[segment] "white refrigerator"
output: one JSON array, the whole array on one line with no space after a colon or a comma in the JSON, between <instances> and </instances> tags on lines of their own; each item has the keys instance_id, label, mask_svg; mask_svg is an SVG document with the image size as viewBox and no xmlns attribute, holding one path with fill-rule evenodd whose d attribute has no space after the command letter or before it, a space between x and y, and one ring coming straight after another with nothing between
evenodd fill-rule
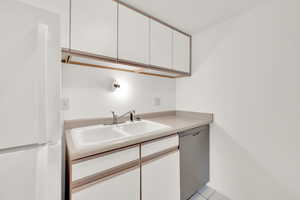
<instances>
[{"instance_id":1,"label":"white refrigerator","mask_svg":"<svg viewBox=\"0 0 300 200\"><path fill-rule=\"evenodd\" d=\"M61 72L59 38L59 17L53 14L13 0L0 0L0 47L0 200L61 200L62 158L62 123L60 115Z\"/></svg>"}]
</instances>

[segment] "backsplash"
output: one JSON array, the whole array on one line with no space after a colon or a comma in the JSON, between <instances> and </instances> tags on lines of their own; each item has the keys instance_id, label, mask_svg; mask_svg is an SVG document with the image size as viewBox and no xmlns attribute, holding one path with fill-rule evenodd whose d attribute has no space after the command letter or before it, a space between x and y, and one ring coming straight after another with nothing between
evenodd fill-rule
<instances>
[{"instance_id":1,"label":"backsplash","mask_svg":"<svg viewBox=\"0 0 300 200\"><path fill-rule=\"evenodd\" d=\"M111 110L115 111L119 114L127 111L131 109L135 109L139 113L164 111L175 109L176 99L175 95L176 91L176 86L175 79L152 77L131 73L107 70L86 67L86 68L73 65L63 65L63 69L62 74L63 78L63 96L65 104L64 117L65 120L90 118L105 117L111 116ZM120 84L120 88L113 91L112 86L114 79Z\"/></svg>"}]
</instances>

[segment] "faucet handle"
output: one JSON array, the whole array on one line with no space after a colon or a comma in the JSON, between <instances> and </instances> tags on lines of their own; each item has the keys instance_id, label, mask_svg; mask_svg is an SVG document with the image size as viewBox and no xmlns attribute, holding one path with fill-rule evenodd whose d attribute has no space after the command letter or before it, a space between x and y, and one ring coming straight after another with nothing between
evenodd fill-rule
<instances>
[{"instance_id":1,"label":"faucet handle","mask_svg":"<svg viewBox=\"0 0 300 200\"><path fill-rule=\"evenodd\" d=\"M130 121L133 121L131 122L135 121L135 110L131 110L130 113Z\"/></svg>"},{"instance_id":2,"label":"faucet handle","mask_svg":"<svg viewBox=\"0 0 300 200\"><path fill-rule=\"evenodd\" d=\"M111 111L112 115L113 115L112 118L113 122L111 123L116 124L118 123L118 117L115 111Z\"/></svg>"},{"instance_id":3,"label":"faucet handle","mask_svg":"<svg viewBox=\"0 0 300 200\"><path fill-rule=\"evenodd\" d=\"M116 119L118 116L116 112L115 111L111 111L112 115L113 115L113 119Z\"/></svg>"}]
</instances>

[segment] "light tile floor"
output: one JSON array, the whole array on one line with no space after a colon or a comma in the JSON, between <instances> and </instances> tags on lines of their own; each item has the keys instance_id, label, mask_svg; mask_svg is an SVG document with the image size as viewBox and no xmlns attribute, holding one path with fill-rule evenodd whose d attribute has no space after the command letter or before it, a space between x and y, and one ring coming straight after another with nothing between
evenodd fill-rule
<instances>
[{"instance_id":1,"label":"light tile floor","mask_svg":"<svg viewBox=\"0 0 300 200\"><path fill-rule=\"evenodd\" d=\"M205 187L198 191L195 195L190 198L190 200L231 200L213 189L207 186L205 186Z\"/></svg>"}]
</instances>

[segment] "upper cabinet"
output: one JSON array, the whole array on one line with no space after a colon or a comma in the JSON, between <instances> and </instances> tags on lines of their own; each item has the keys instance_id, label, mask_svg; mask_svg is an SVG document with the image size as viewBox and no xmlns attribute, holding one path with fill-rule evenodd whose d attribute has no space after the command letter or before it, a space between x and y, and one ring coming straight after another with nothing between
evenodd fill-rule
<instances>
[{"instance_id":1,"label":"upper cabinet","mask_svg":"<svg viewBox=\"0 0 300 200\"><path fill-rule=\"evenodd\" d=\"M68 63L100 68L118 70L143 74L147 75L171 78L190 76L190 36L171 26L143 12L128 5L124 1L110 0L63 0L70 2L70 16L69 21L70 37L63 37L63 62ZM110 65L102 61L114 63ZM63 24L67 21L64 16ZM66 48L67 41L71 42Z\"/></svg>"},{"instance_id":2,"label":"upper cabinet","mask_svg":"<svg viewBox=\"0 0 300 200\"><path fill-rule=\"evenodd\" d=\"M160 66L162 67L171 69L172 67L172 29L156 21L151 19L150 26L150 64L156 66Z\"/></svg>"},{"instance_id":3,"label":"upper cabinet","mask_svg":"<svg viewBox=\"0 0 300 200\"><path fill-rule=\"evenodd\" d=\"M173 33L173 69L179 71L190 73L190 37L183 34L179 32L175 31Z\"/></svg>"},{"instance_id":4,"label":"upper cabinet","mask_svg":"<svg viewBox=\"0 0 300 200\"><path fill-rule=\"evenodd\" d=\"M78 50L90 53L113 58L117 58L117 3L110 0L72 0L71 7L71 49Z\"/></svg>"},{"instance_id":5,"label":"upper cabinet","mask_svg":"<svg viewBox=\"0 0 300 200\"><path fill-rule=\"evenodd\" d=\"M149 18L124 6L120 4L119 7L119 19L118 26L119 24L118 31L119 29L118 36L118 58L122 60L126 60L144 64L149 64Z\"/></svg>"}]
</instances>

